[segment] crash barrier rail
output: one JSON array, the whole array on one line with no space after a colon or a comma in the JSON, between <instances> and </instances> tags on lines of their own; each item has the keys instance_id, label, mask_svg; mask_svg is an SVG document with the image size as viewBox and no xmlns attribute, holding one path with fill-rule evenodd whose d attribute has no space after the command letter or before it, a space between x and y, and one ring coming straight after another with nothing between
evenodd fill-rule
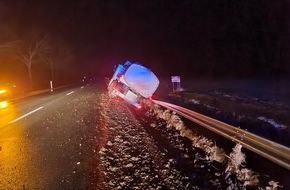
<instances>
[{"instance_id":1,"label":"crash barrier rail","mask_svg":"<svg viewBox=\"0 0 290 190\"><path fill-rule=\"evenodd\" d=\"M208 129L228 139L240 144L244 147L261 156L289 170L290 170L290 148L261 137L244 130L225 123L193 111L176 105L161 101L154 100L155 103L170 110L175 112L180 115Z\"/></svg>"}]
</instances>

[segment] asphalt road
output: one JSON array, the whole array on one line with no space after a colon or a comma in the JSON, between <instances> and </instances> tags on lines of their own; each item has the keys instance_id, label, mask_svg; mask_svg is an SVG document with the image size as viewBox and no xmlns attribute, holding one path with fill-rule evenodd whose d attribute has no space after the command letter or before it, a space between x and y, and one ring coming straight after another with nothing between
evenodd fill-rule
<instances>
[{"instance_id":1,"label":"asphalt road","mask_svg":"<svg viewBox=\"0 0 290 190\"><path fill-rule=\"evenodd\" d=\"M90 86L80 87L62 89L51 93L47 93L11 102L7 108L1 110L0 119L0 189L85 189L86 187L97 188L100 182L98 172L98 166L97 153L100 146L100 141L99 120L98 95L101 90L95 85Z\"/></svg>"}]
</instances>

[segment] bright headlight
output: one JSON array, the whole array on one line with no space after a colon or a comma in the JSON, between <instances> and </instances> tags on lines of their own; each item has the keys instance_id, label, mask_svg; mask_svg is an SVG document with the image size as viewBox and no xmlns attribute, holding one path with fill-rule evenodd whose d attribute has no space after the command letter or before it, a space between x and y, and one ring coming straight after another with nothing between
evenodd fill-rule
<instances>
[{"instance_id":1,"label":"bright headlight","mask_svg":"<svg viewBox=\"0 0 290 190\"><path fill-rule=\"evenodd\" d=\"M0 94L2 94L6 93L6 90L0 90Z\"/></svg>"},{"instance_id":2,"label":"bright headlight","mask_svg":"<svg viewBox=\"0 0 290 190\"><path fill-rule=\"evenodd\" d=\"M3 101L1 102L0 103L0 109L2 109L8 107L8 102L7 101Z\"/></svg>"}]
</instances>

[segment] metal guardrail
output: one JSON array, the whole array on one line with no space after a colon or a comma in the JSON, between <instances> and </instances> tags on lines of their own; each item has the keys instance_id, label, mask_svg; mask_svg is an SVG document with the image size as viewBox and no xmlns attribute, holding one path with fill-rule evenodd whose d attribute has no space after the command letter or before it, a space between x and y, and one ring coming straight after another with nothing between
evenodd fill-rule
<instances>
[{"instance_id":1,"label":"metal guardrail","mask_svg":"<svg viewBox=\"0 0 290 190\"><path fill-rule=\"evenodd\" d=\"M154 100L155 103L170 110L175 112L184 117L212 131L228 139L240 144L244 147L261 156L272 161L277 164L289 170L290 170L290 148L261 137L244 130L225 123L193 111L176 105L165 102Z\"/></svg>"}]
</instances>

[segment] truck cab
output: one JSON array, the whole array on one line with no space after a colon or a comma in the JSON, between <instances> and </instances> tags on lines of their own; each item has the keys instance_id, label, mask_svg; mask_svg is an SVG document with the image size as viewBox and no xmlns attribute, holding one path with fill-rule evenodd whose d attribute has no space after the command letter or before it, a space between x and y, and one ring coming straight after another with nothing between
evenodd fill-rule
<instances>
[{"instance_id":1,"label":"truck cab","mask_svg":"<svg viewBox=\"0 0 290 190\"><path fill-rule=\"evenodd\" d=\"M108 85L109 97L119 97L123 99L128 103L138 108L141 108L141 104L143 99L150 98L159 86L159 81L155 74L150 70L137 62L133 63L128 61L124 64L119 64L116 68L113 76L110 81Z\"/></svg>"}]
</instances>

